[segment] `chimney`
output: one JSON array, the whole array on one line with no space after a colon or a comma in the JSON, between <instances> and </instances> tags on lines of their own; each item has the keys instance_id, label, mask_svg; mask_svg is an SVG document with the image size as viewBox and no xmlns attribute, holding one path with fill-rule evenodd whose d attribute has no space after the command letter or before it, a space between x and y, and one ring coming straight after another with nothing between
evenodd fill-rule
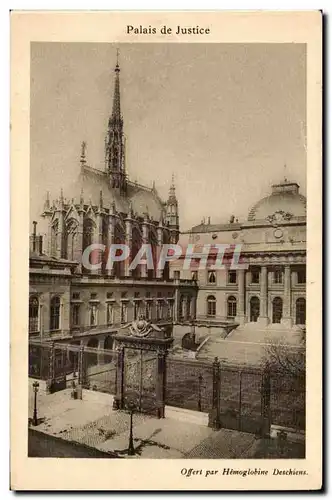
<instances>
[{"instance_id":1,"label":"chimney","mask_svg":"<svg viewBox=\"0 0 332 500\"><path fill-rule=\"evenodd\" d=\"M42 255L43 251L43 237L44 236L40 235L37 237L38 243L38 249L39 255Z\"/></svg>"},{"instance_id":2,"label":"chimney","mask_svg":"<svg viewBox=\"0 0 332 500\"><path fill-rule=\"evenodd\" d=\"M32 251L35 252L36 250L36 232L37 222L35 221L33 221L33 227L32 244Z\"/></svg>"},{"instance_id":3,"label":"chimney","mask_svg":"<svg viewBox=\"0 0 332 500\"><path fill-rule=\"evenodd\" d=\"M37 254L42 255L43 245L43 239L42 235L37 235L37 222L33 220L33 231L31 235L30 236L30 251L34 253L39 253Z\"/></svg>"}]
</instances>

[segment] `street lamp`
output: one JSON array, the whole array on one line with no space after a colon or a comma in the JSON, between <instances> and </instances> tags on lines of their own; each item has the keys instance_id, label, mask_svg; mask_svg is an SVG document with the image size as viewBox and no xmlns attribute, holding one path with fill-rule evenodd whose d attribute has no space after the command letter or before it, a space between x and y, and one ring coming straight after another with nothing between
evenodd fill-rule
<instances>
[{"instance_id":1,"label":"street lamp","mask_svg":"<svg viewBox=\"0 0 332 500\"><path fill-rule=\"evenodd\" d=\"M37 393L39 389L39 385L38 381L36 381L33 383L34 399L34 406L32 423L35 427L36 426L38 425L37 410Z\"/></svg>"},{"instance_id":2,"label":"street lamp","mask_svg":"<svg viewBox=\"0 0 332 500\"><path fill-rule=\"evenodd\" d=\"M131 456L135 455L135 452L133 440L133 417L135 405L133 403L129 403L128 405L128 409L130 416L130 429L129 436L128 451L128 455Z\"/></svg>"}]
</instances>

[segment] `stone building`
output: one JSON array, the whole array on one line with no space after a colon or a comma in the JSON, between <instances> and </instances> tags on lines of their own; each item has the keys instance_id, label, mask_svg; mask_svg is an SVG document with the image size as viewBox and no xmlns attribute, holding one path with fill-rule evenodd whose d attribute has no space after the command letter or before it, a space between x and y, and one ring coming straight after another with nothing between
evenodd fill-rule
<instances>
[{"instance_id":1,"label":"stone building","mask_svg":"<svg viewBox=\"0 0 332 500\"><path fill-rule=\"evenodd\" d=\"M196 253L201 253L204 244L216 245L221 244L230 245L230 255L235 248L240 249L240 262L245 268L240 269L232 268L231 260L224 259L225 269L214 270L210 267L203 269L195 268L195 259L190 269L184 270L181 260L172 263L172 269L181 273L181 277L194 280L198 283L199 289L197 304L197 321L211 325L232 323L241 325L249 323L260 328L279 324L287 330L295 325L305 325L306 315L306 198L299 193L299 184L285 180L272 186L271 194L258 201L250 210L246 221L238 221L233 215L226 224L213 224L209 219L194 227L188 232L181 235L180 242L184 248L189 244L194 244ZM212 247L209 257L210 266L215 263L214 255Z\"/></svg>"},{"instance_id":2,"label":"stone building","mask_svg":"<svg viewBox=\"0 0 332 500\"><path fill-rule=\"evenodd\" d=\"M36 223L30 241L30 272L29 333L34 336L86 344L93 347L111 347L113 334L123 325L142 315L150 320L170 326L179 319L179 304L183 295L188 303L194 304L198 287L190 280L170 279L168 264L164 270L149 269L143 263L131 271L129 266L142 244L151 244L154 261L163 243L176 243L180 235L178 207L173 178L167 202L163 202L154 186L150 188L129 180L126 168L126 148L124 134L124 125L120 102L120 70L118 62L115 68L115 80L112 112L108 122L105 143L105 171L95 169L88 164L85 141L82 146L78 176L71 188L61 189L60 196L54 200L47 194L42 216L47 222L48 231L44 242L36 232ZM98 250L97 260L103 264L100 269L93 271L82 265L82 255L85 249L93 243L103 244L108 249L113 244L127 244L130 249L130 258L123 262L116 262L112 269L107 269L105 256ZM188 311L186 319L196 311L193 305Z\"/></svg>"}]
</instances>

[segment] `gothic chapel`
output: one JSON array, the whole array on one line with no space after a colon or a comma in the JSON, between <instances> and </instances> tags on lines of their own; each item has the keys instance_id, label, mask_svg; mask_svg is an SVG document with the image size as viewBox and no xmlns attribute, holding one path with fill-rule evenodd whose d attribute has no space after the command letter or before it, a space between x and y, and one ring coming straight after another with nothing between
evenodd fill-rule
<instances>
[{"instance_id":1,"label":"gothic chapel","mask_svg":"<svg viewBox=\"0 0 332 500\"><path fill-rule=\"evenodd\" d=\"M42 215L48 222L47 240L45 250L52 257L72 260L80 263L82 254L85 248L92 243L100 243L108 247L115 242L130 245L130 261L134 258L142 243L152 244L152 251L155 256L159 245L166 243L177 243L179 235L179 226L178 207L173 178L167 203L161 200L154 186L150 188L129 180L126 170L126 144L124 134L124 125L120 101L120 69L118 61L115 68L115 78L112 113L108 121L107 133L105 139L105 170L101 171L90 166L86 157L86 142L82 143L79 180L76 184L76 192L70 192L71 199L66 198L62 188L59 198L51 202L48 193ZM169 270L162 271L148 270L143 266L138 266L130 275L129 263L116 263L113 269L106 270L105 261L99 273L117 277L150 278L162 278ZM77 271L81 273L89 272L79 264Z\"/></svg>"}]
</instances>

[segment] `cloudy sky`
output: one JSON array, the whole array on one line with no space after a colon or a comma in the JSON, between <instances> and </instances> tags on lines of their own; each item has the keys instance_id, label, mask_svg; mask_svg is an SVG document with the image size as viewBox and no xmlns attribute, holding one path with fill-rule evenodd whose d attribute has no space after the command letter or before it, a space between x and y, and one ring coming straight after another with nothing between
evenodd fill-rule
<instances>
[{"instance_id":1,"label":"cloudy sky","mask_svg":"<svg viewBox=\"0 0 332 500\"><path fill-rule=\"evenodd\" d=\"M153 179L161 196L167 198L171 176L174 171L179 202L181 228L185 230L210 215L212 223L227 221L231 213L240 219L246 218L251 205L270 192L270 185L284 177L299 182L302 194L306 189L306 160L305 141L306 119L306 67L305 46L298 44L141 44L120 44L121 101L127 139L127 169L131 179L152 186ZM104 169L104 140L111 111L117 46L110 44L70 43L32 43L31 48L31 200L30 211L31 219L39 218L47 189L55 199L63 186L65 198L71 196L67 188L79 173L80 143L86 140L88 163L95 168Z\"/></svg>"}]
</instances>

